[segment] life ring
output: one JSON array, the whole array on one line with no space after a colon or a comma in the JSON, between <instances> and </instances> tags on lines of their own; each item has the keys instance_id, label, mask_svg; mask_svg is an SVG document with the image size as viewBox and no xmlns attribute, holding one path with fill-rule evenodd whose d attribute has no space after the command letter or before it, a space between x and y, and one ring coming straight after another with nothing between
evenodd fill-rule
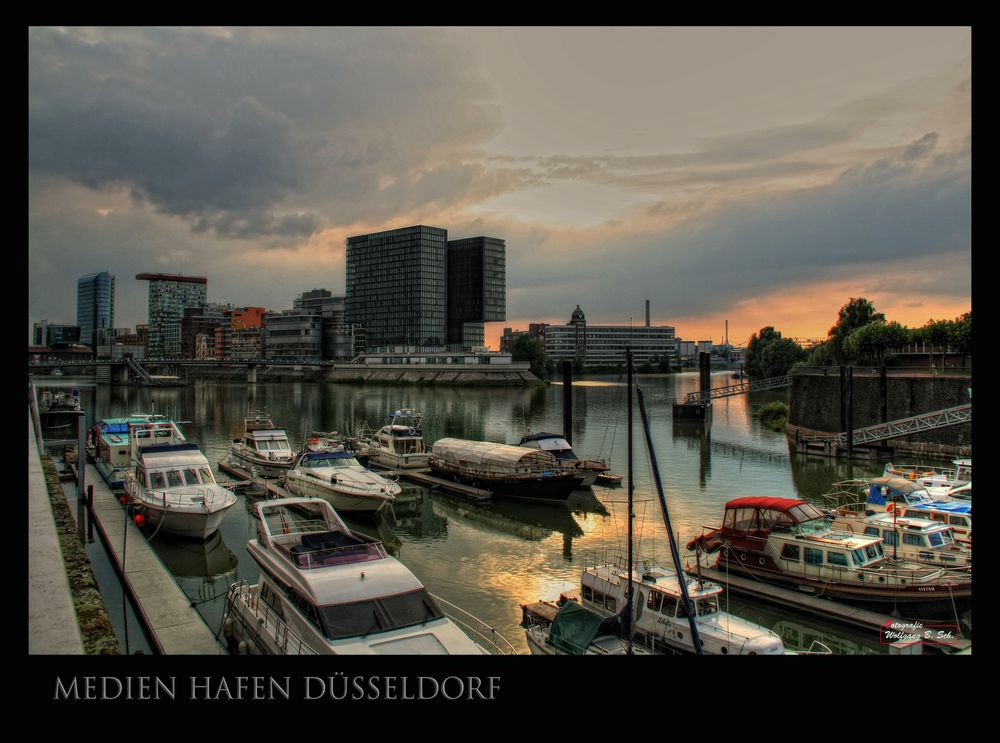
<instances>
[{"instance_id":1,"label":"life ring","mask_svg":"<svg viewBox=\"0 0 1000 743\"><path fill-rule=\"evenodd\" d=\"M309 443L313 445L315 445L319 443L318 438L317 438L314 437L310 439Z\"/></svg>"},{"instance_id":2,"label":"life ring","mask_svg":"<svg viewBox=\"0 0 1000 743\"><path fill-rule=\"evenodd\" d=\"M894 503L889 503L886 509L887 514L888 513L895 513L896 509L896 504Z\"/></svg>"}]
</instances>

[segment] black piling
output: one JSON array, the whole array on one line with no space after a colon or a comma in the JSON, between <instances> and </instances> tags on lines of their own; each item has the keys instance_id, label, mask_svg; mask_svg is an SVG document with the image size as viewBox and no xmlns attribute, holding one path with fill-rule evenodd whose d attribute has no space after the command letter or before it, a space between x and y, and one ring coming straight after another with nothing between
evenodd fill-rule
<instances>
[{"instance_id":1,"label":"black piling","mask_svg":"<svg viewBox=\"0 0 1000 743\"><path fill-rule=\"evenodd\" d=\"M563 387L563 421L564 437L568 443L572 444L572 423L573 419L572 406L572 362L565 359L562 363Z\"/></svg>"}]
</instances>

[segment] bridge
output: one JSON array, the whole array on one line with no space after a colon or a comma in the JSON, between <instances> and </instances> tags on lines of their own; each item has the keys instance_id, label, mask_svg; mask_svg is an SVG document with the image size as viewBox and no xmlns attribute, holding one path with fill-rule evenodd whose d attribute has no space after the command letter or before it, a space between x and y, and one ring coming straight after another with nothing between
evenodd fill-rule
<instances>
[{"instance_id":1,"label":"bridge","mask_svg":"<svg viewBox=\"0 0 1000 743\"><path fill-rule=\"evenodd\" d=\"M714 388L706 392L697 392L689 393L685 399L685 404L706 404L712 400L758 391L791 386L792 382L792 375L786 375L771 378L741 382L737 384Z\"/></svg>"},{"instance_id":2,"label":"bridge","mask_svg":"<svg viewBox=\"0 0 1000 743\"><path fill-rule=\"evenodd\" d=\"M854 430L851 439L851 446L861 446L885 440L972 422L972 403L925 413ZM830 434L796 435L800 451L815 450L819 448L830 450L848 445L848 432Z\"/></svg>"}]
</instances>

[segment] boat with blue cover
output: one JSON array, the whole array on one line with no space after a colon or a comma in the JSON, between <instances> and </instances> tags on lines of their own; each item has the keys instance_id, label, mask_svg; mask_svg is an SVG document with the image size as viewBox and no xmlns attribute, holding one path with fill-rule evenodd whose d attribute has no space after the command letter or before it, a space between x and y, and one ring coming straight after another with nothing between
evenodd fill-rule
<instances>
[{"instance_id":1,"label":"boat with blue cover","mask_svg":"<svg viewBox=\"0 0 1000 743\"><path fill-rule=\"evenodd\" d=\"M285 475L284 486L292 496L307 498L321 498L329 503L338 511L352 512L377 513L392 502L402 492L398 482L367 469L360 464L351 452L320 452L304 451L298 455L293 465Z\"/></svg>"},{"instance_id":2,"label":"boat with blue cover","mask_svg":"<svg viewBox=\"0 0 1000 743\"><path fill-rule=\"evenodd\" d=\"M88 435L88 454L104 480L113 491L123 489L126 474L132 466L132 459L129 440L130 426L160 421L167 421L167 417L157 414L134 413L127 416L102 419L93 426ZM161 431L161 437L171 435Z\"/></svg>"}]
</instances>

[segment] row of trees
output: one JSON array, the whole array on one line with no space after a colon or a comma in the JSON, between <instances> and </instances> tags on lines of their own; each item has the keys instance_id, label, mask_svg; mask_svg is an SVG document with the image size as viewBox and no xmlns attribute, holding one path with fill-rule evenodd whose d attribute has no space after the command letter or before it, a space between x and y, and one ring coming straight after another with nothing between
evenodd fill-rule
<instances>
[{"instance_id":1,"label":"row of trees","mask_svg":"<svg viewBox=\"0 0 1000 743\"><path fill-rule=\"evenodd\" d=\"M828 340L807 352L791 339L782 338L781 333L769 326L752 336L745 355L745 370L751 378L759 379L787 374L797 364L808 366L832 366L846 364L883 364L891 351L910 345L926 344L940 349L942 356L949 350L965 355L972 354L972 313L968 312L953 320L930 320L920 328L908 328L897 322L887 322L884 313L878 312L872 302L864 298L852 298L840 309L836 324L828 330Z\"/></svg>"}]
</instances>

